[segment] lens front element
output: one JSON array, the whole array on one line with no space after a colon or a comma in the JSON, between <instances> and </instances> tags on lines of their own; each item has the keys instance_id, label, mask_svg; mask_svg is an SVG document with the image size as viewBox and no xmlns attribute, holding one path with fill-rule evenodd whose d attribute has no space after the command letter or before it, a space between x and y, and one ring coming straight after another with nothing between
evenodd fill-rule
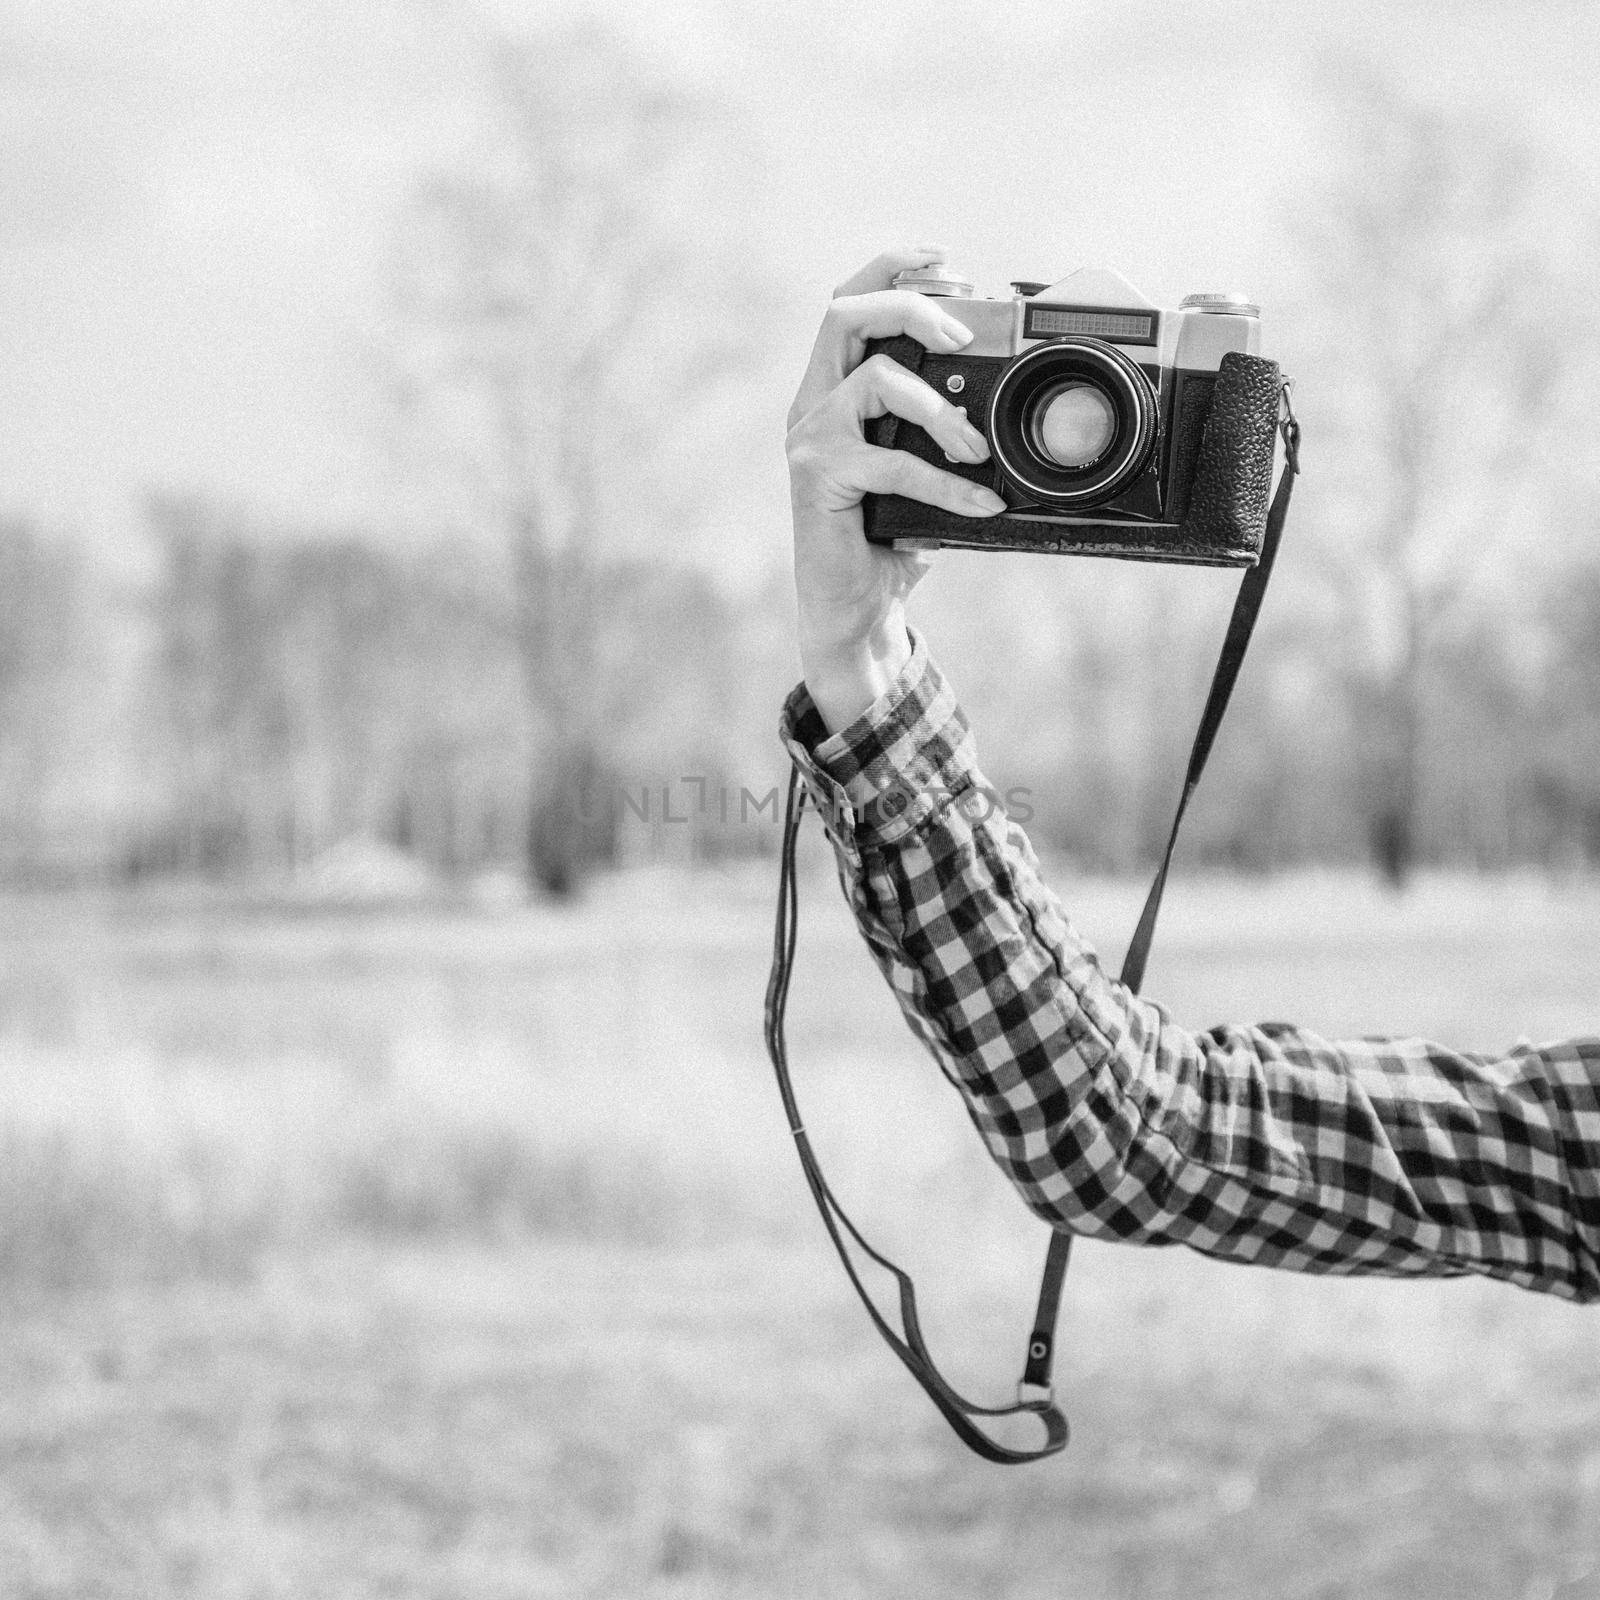
<instances>
[{"instance_id":1,"label":"lens front element","mask_svg":"<svg viewBox=\"0 0 1600 1600\"><path fill-rule=\"evenodd\" d=\"M1062 467L1081 470L1098 460L1112 444L1116 433L1116 410L1101 390L1082 382L1069 382L1054 387L1035 400L1030 419L1031 442L1039 453Z\"/></svg>"},{"instance_id":2,"label":"lens front element","mask_svg":"<svg viewBox=\"0 0 1600 1600\"><path fill-rule=\"evenodd\" d=\"M1117 496L1144 469L1152 450L1157 429L1157 399L1148 377L1117 346L1086 336L1047 341L1022 352L1002 373L990 399L989 432L994 461L1004 477L1031 503L1067 510L1088 510Z\"/></svg>"}]
</instances>

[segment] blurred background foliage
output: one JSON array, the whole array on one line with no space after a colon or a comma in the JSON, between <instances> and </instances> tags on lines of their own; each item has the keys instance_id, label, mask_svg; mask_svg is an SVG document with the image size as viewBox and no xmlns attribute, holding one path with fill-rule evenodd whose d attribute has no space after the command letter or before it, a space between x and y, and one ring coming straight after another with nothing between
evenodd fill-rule
<instances>
[{"instance_id":1,"label":"blurred background foliage","mask_svg":"<svg viewBox=\"0 0 1600 1600\"><path fill-rule=\"evenodd\" d=\"M401 854L454 883L489 873L564 895L596 868L666 852L688 861L770 851L774 829L730 822L710 797L767 794L777 774L771 723L793 671L781 538L780 409L828 281L784 264L776 212L805 228L807 195L779 183L786 132L724 74L692 70L616 17L503 28L483 12L419 7L451 30L470 130L447 159L417 154L372 205L361 382L386 488L336 516L217 486L228 472L149 467L121 542L53 493L50 465L8 474L0 555L0 874L11 884L114 882L171 874L256 883L296 875L352 840ZM1369 864L1399 883L1419 864L1576 869L1600 855L1600 774L1592 760L1600 653L1600 550L1592 536L1596 318L1581 267L1597 235L1593 187L1514 120L1323 41L1280 63L1311 132L1276 174L1258 153L1261 212L1236 248L1262 240L1269 343L1297 378L1307 464L1278 590L1187 847L1197 859L1258 871L1308 863ZM1027 786L1038 841L1091 867L1128 872L1151 861L1232 583L1219 576L947 555L923 612L978 724L1001 787ZM67 44L14 24L10 74L25 85L59 68ZM662 789L691 783L688 823L661 825L684 799ZM890 238L902 214L889 202L869 235ZM1125 159L1154 158L1179 158L1147 137ZM842 275L857 250L813 249ZM1153 215L1168 263L1187 253ZM982 258L1028 265L986 238ZM1195 260L1232 262L1200 238Z\"/></svg>"}]
</instances>

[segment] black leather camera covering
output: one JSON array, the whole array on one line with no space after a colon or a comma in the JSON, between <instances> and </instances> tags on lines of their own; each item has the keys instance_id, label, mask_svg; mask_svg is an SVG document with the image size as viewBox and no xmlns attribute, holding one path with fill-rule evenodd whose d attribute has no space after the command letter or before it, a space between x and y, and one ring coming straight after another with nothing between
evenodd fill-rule
<instances>
[{"instance_id":1,"label":"black leather camera covering","mask_svg":"<svg viewBox=\"0 0 1600 1600\"><path fill-rule=\"evenodd\" d=\"M1283 384L1278 364L1260 357L1229 352L1222 359L1205 424L1187 507L1181 521L1183 543L1196 548L1246 548L1258 555L1261 545L1271 487L1274 450Z\"/></svg>"},{"instance_id":2,"label":"black leather camera covering","mask_svg":"<svg viewBox=\"0 0 1600 1600\"><path fill-rule=\"evenodd\" d=\"M1265 526L1282 383L1276 362L1233 352L1223 357L1213 385L1208 375L1186 374L1171 422L1172 438L1164 433L1156 448L1172 451L1167 481L1166 523L1085 517L1071 524L1019 515L988 519L964 517L899 496L867 496L863 507L867 538L877 543L916 538L966 548L1091 554L1202 565L1253 565L1258 557ZM1010 358L935 355L907 336L868 343L868 354L883 353L918 373L948 401L966 408L970 421L986 434L990 394ZM892 415L868 421L867 441L888 448L903 448L962 478L996 488L992 464L951 463L923 430ZM956 373L964 380L959 393L950 393L947 380Z\"/></svg>"}]
</instances>

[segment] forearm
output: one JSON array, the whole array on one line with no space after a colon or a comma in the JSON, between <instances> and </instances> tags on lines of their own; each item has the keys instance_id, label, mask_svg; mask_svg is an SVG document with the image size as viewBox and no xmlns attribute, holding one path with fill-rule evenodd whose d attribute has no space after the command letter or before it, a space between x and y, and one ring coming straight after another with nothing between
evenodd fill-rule
<instances>
[{"instance_id":1,"label":"forearm","mask_svg":"<svg viewBox=\"0 0 1600 1600\"><path fill-rule=\"evenodd\" d=\"M1575 1298L1599 1297L1600 1041L1488 1060L1413 1041L1332 1043L1300 1029L1229 1027L1194 1034L1108 976L1043 883L1029 843L986 788L955 702L920 653L887 697L841 739L824 741L802 702L791 702L790 739L828 811L844 882L862 931L912 1026L966 1098L993 1155L1037 1213L1081 1232L1137 1242L1182 1242L1213 1255L1316 1271L1447 1274L1476 1270Z\"/></svg>"}]
</instances>

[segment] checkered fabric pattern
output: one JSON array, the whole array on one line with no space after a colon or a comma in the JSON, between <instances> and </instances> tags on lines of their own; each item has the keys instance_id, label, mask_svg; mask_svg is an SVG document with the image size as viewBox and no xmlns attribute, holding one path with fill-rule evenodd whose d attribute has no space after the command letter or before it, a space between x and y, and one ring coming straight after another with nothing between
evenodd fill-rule
<instances>
[{"instance_id":1,"label":"checkered fabric pattern","mask_svg":"<svg viewBox=\"0 0 1600 1600\"><path fill-rule=\"evenodd\" d=\"M1182 1243L1214 1257L1323 1273L1450 1276L1478 1272L1579 1301L1600 1300L1600 1038L1583 1038L1491 1056L1458 1052L1418 1039L1331 1041L1290 1025L1224 1025L1194 1033L1108 975L1042 880L1031 845L980 773L968 724L918 635L911 659L892 689L851 726L831 738L802 684L785 703L781 734L823 816L858 926L911 1026L961 1093L992 1155L1036 1214L1082 1235L1147 1244Z\"/></svg>"}]
</instances>

